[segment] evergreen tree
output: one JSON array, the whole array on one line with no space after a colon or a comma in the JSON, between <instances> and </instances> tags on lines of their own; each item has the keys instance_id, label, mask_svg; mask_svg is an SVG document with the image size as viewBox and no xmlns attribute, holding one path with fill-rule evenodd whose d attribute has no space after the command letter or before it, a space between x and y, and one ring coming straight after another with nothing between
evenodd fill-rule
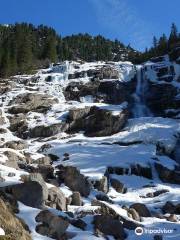
<instances>
[{"instance_id":1,"label":"evergreen tree","mask_svg":"<svg viewBox=\"0 0 180 240\"><path fill-rule=\"evenodd\" d=\"M168 44L169 42L169 46L171 49L171 45L175 44L178 40L178 31L176 26L175 23L172 23L170 36L169 37Z\"/></svg>"}]
</instances>

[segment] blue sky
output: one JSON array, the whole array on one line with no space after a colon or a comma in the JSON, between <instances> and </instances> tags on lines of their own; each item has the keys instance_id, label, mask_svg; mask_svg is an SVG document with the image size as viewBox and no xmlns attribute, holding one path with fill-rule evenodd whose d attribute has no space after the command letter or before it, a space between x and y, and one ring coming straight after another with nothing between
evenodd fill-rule
<instances>
[{"instance_id":1,"label":"blue sky","mask_svg":"<svg viewBox=\"0 0 180 240\"><path fill-rule=\"evenodd\" d=\"M175 22L180 31L180 16L179 12L180 6L180 0L101 0L1 0L0 23L29 22L36 25L41 24L52 26L63 36L70 35L74 33L87 32L93 35L101 34L111 39L115 39L116 38L126 44L130 43L132 47L143 51L147 45L148 48L152 42L153 35L159 36L163 33L169 34L170 26L172 22Z\"/></svg>"}]
</instances>

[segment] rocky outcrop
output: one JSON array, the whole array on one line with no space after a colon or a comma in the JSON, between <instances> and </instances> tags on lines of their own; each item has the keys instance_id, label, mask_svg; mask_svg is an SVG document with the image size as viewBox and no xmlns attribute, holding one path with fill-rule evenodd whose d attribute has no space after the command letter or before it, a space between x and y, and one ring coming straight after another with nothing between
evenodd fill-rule
<instances>
[{"instance_id":1,"label":"rocky outcrop","mask_svg":"<svg viewBox=\"0 0 180 240\"><path fill-rule=\"evenodd\" d=\"M0 239L5 240L16 240L14 239L23 240L30 240L32 239L28 230L28 228L23 221L15 216L10 210L2 199L0 197L0 207L1 211L0 218L0 226L4 229L5 233L5 236L1 236Z\"/></svg>"},{"instance_id":2,"label":"rocky outcrop","mask_svg":"<svg viewBox=\"0 0 180 240\"><path fill-rule=\"evenodd\" d=\"M23 113L27 113L31 111L40 112L45 112L49 110L53 104L57 103L57 99L52 98L51 96L40 94L29 93L25 93L25 94L18 95L17 97L10 102L10 106L12 104L18 104L14 106L9 108L9 113L14 114Z\"/></svg>"},{"instance_id":3,"label":"rocky outcrop","mask_svg":"<svg viewBox=\"0 0 180 240\"><path fill-rule=\"evenodd\" d=\"M178 95L177 88L175 87L171 84L151 84L150 86L149 84L149 89L148 93L146 97L146 101L148 106L151 110L153 112L157 115L162 116L166 116L165 111L167 109L178 109L180 105L180 99L176 98L177 93Z\"/></svg>"},{"instance_id":4,"label":"rocky outcrop","mask_svg":"<svg viewBox=\"0 0 180 240\"><path fill-rule=\"evenodd\" d=\"M69 120L69 125L68 132L71 132L84 131L85 136L94 137L106 136L114 134L120 131L125 125L128 118L128 110L126 109L122 110L119 114L114 115L112 111L104 109L99 108L95 106L94 106L90 108L70 110Z\"/></svg>"},{"instance_id":5,"label":"rocky outcrop","mask_svg":"<svg viewBox=\"0 0 180 240\"><path fill-rule=\"evenodd\" d=\"M73 191L75 191L79 192L82 196L86 197L89 195L91 187L90 184L85 176L80 173L75 167L70 166L66 166L60 165L59 167L58 165L58 170L57 175L60 181L64 183L67 186Z\"/></svg>"},{"instance_id":6,"label":"rocky outcrop","mask_svg":"<svg viewBox=\"0 0 180 240\"><path fill-rule=\"evenodd\" d=\"M42 223L36 226L36 230L39 234L44 235L50 237L54 239L63 239L63 235L65 238L65 232L69 225L69 221L63 217L54 215L54 214L47 210L43 210L45 211L41 211L36 217L36 221L39 222L41 222Z\"/></svg>"}]
</instances>

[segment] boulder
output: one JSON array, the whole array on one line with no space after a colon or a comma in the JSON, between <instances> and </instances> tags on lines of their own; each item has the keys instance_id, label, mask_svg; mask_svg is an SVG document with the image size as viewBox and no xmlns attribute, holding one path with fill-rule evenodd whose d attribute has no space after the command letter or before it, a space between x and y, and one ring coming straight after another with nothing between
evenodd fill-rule
<instances>
[{"instance_id":1,"label":"boulder","mask_svg":"<svg viewBox=\"0 0 180 240\"><path fill-rule=\"evenodd\" d=\"M37 172L40 173L45 181L48 181L48 179L52 179L55 178L54 174L54 170L53 166L49 164L50 165L38 164L37 168Z\"/></svg>"},{"instance_id":2,"label":"boulder","mask_svg":"<svg viewBox=\"0 0 180 240\"><path fill-rule=\"evenodd\" d=\"M123 186L125 185L118 180L114 178L111 178L110 181L111 185L117 192L122 193L124 193L128 190Z\"/></svg>"},{"instance_id":3,"label":"boulder","mask_svg":"<svg viewBox=\"0 0 180 240\"><path fill-rule=\"evenodd\" d=\"M52 162L51 158L49 156L46 156L39 158L35 160L34 159L32 163L43 165L50 165Z\"/></svg>"},{"instance_id":4,"label":"boulder","mask_svg":"<svg viewBox=\"0 0 180 240\"><path fill-rule=\"evenodd\" d=\"M6 142L3 146L5 148L9 148L17 150L22 150L26 148L27 148L27 144L23 141L21 140L17 141L10 141Z\"/></svg>"},{"instance_id":5,"label":"boulder","mask_svg":"<svg viewBox=\"0 0 180 240\"><path fill-rule=\"evenodd\" d=\"M74 193L70 196L71 198L71 205L77 206L81 206L82 205L82 201L81 196L79 192L72 192Z\"/></svg>"},{"instance_id":6,"label":"boulder","mask_svg":"<svg viewBox=\"0 0 180 240\"><path fill-rule=\"evenodd\" d=\"M47 126L43 125L35 126L35 127L30 129L29 132L29 137L34 138L40 137L44 137L44 138L53 136L59 133L60 132L65 131L66 129L66 124L64 123L57 123L59 124L54 124Z\"/></svg>"},{"instance_id":7,"label":"boulder","mask_svg":"<svg viewBox=\"0 0 180 240\"><path fill-rule=\"evenodd\" d=\"M67 206L67 203L66 198L64 194L60 189L56 187L51 187L53 188L48 189L48 198L47 205L52 206L57 209L61 211L66 211L67 209L66 204Z\"/></svg>"},{"instance_id":8,"label":"boulder","mask_svg":"<svg viewBox=\"0 0 180 240\"><path fill-rule=\"evenodd\" d=\"M95 181L94 185L94 189L95 188L99 191L106 193L109 191L109 184L108 180L106 176L104 176L100 179Z\"/></svg>"},{"instance_id":9,"label":"boulder","mask_svg":"<svg viewBox=\"0 0 180 240\"><path fill-rule=\"evenodd\" d=\"M41 175L39 174L31 174L26 182L19 184L17 184L6 187L6 192L8 192L13 195L15 199L23 203L28 206L36 208L41 208L44 206L45 202L48 198L48 190L46 185Z\"/></svg>"},{"instance_id":10,"label":"boulder","mask_svg":"<svg viewBox=\"0 0 180 240\"><path fill-rule=\"evenodd\" d=\"M146 208L145 204L139 203L134 203L136 204L132 204L130 207L130 208L135 209L137 213L138 213L140 217L151 217L151 214L147 207Z\"/></svg>"},{"instance_id":11,"label":"boulder","mask_svg":"<svg viewBox=\"0 0 180 240\"><path fill-rule=\"evenodd\" d=\"M58 239L62 239L62 238L66 231L69 225L69 221L63 217L61 216L57 216L49 211L47 210L43 210L45 211L41 211L35 218L37 222L42 222L42 224L36 226L36 230L39 234L47 236L51 238Z\"/></svg>"},{"instance_id":12,"label":"boulder","mask_svg":"<svg viewBox=\"0 0 180 240\"><path fill-rule=\"evenodd\" d=\"M81 174L77 168L70 166L66 166L60 165L58 166L59 172L58 170L57 175L60 181L65 183L64 184L67 186L73 191L75 191L79 192L82 196L86 197L89 195L91 187L90 184L85 176Z\"/></svg>"},{"instance_id":13,"label":"boulder","mask_svg":"<svg viewBox=\"0 0 180 240\"><path fill-rule=\"evenodd\" d=\"M53 104L57 103L57 99L55 99L51 96L43 94L31 93L26 93L16 96L11 102L10 100L10 105L13 104L18 104L9 108L9 113L14 114L23 113L27 113L31 111L40 112L45 112L49 110Z\"/></svg>"},{"instance_id":14,"label":"boulder","mask_svg":"<svg viewBox=\"0 0 180 240\"><path fill-rule=\"evenodd\" d=\"M17 136L24 139L25 138L27 138L28 122L27 124L26 116L23 114L18 114L13 116L9 116L10 125L9 129L11 130L9 131L15 132Z\"/></svg>"},{"instance_id":15,"label":"boulder","mask_svg":"<svg viewBox=\"0 0 180 240\"><path fill-rule=\"evenodd\" d=\"M6 151L5 150L4 154L8 159L5 163L6 166L11 167L16 169L20 169L19 168L18 164L23 163L25 163L25 158L24 158L18 154L13 151L8 151L10 150Z\"/></svg>"},{"instance_id":16,"label":"boulder","mask_svg":"<svg viewBox=\"0 0 180 240\"><path fill-rule=\"evenodd\" d=\"M101 215L97 215L95 216L94 217L94 222L93 220L95 231L95 232L99 231L105 235L110 235L117 239L122 239L122 240L126 238L126 236L122 223L118 220L114 219L110 216Z\"/></svg>"},{"instance_id":17,"label":"boulder","mask_svg":"<svg viewBox=\"0 0 180 240\"><path fill-rule=\"evenodd\" d=\"M129 208L128 210L128 214L136 221L140 221L140 217L137 211L133 208Z\"/></svg>"},{"instance_id":18,"label":"boulder","mask_svg":"<svg viewBox=\"0 0 180 240\"><path fill-rule=\"evenodd\" d=\"M136 226L137 227L143 226L142 225L130 218L122 216L118 213L111 207L109 203L104 202L93 199L91 203L92 206L99 206L98 213L99 214L106 216L111 216L112 218L117 220L117 219L122 222L124 228L126 228L130 230L135 230Z\"/></svg>"}]
</instances>

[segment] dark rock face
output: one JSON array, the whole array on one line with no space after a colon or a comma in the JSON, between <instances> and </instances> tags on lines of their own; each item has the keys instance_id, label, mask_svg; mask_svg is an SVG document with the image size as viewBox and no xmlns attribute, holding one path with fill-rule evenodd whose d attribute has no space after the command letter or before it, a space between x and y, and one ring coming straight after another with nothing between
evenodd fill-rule
<instances>
[{"instance_id":1,"label":"dark rock face","mask_svg":"<svg viewBox=\"0 0 180 240\"><path fill-rule=\"evenodd\" d=\"M53 104L57 103L57 100L52 98L51 96L40 94L29 93L25 93L18 96L14 99L12 101L13 104L17 104L17 105L10 108L9 109L9 113L13 114L24 113L28 113L29 111L44 112L45 112L50 109ZM11 105L11 102L10 103Z\"/></svg>"},{"instance_id":2,"label":"dark rock face","mask_svg":"<svg viewBox=\"0 0 180 240\"><path fill-rule=\"evenodd\" d=\"M160 116L163 115L165 116L164 110L169 109L178 109L180 106L180 100L176 98L176 96L178 93L176 88L170 84L153 84L149 85L149 90L147 96L147 104L149 107L155 114Z\"/></svg>"},{"instance_id":3,"label":"dark rock face","mask_svg":"<svg viewBox=\"0 0 180 240\"><path fill-rule=\"evenodd\" d=\"M93 137L107 136L110 135L114 134L120 131L124 126L128 118L128 110L126 109L122 110L118 115L114 115L111 111L99 108L94 106L95 107L88 108L83 110L81 109L75 109L73 113L73 108L71 111L69 120L70 122L68 131L71 132L84 131L86 136Z\"/></svg>"},{"instance_id":4,"label":"dark rock face","mask_svg":"<svg viewBox=\"0 0 180 240\"><path fill-rule=\"evenodd\" d=\"M37 222L42 222L42 224L38 225L37 224L36 230L39 234L43 235L56 239L64 239L62 238L65 233L67 228L68 228L69 224L68 220L64 218L61 216L57 216L47 210L43 210L45 211L41 211L35 218Z\"/></svg>"},{"instance_id":5,"label":"dark rock face","mask_svg":"<svg viewBox=\"0 0 180 240\"><path fill-rule=\"evenodd\" d=\"M122 223L118 220L114 219L110 216L98 215L97 214L94 218L94 225L95 231L99 231L104 234L107 235L111 235L116 238L119 239L125 239L126 235L124 230L123 227Z\"/></svg>"},{"instance_id":6,"label":"dark rock face","mask_svg":"<svg viewBox=\"0 0 180 240\"><path fill-rule=\"evenodd\" d=\"M137 213L138 213L140 217L151 217L151 214L147 207L143 204L141 203L134 203L136 204L132 204L130 207L130 208L135 209Z\"/></svg>"},{"instance_id":7,"label":"dark rock face","mask_svg":"<svg viewBox=\"0 0 180 240\"><path fill-rule=\"evenodd\" d=\"M125 101L129 102L130 101L132 100L131 94L135 91L136 83L136 81L130 81L130 83L122 83L118 81L110 81L106 80L101 82L100 83L98 90L98 91L101 97L102 94L102 97L105 103L114 104L120 104Z\"/></svg>"},{"instance_id":8,"label":"dark rock face","mask_svg":"<svg viewBox=\"0 0 180 240\"><path fill-rule=\"evenodd\" d=\"M169 169L158 163L155 163L155 167L158 173L159 177L163 182L167 182L175 184L180 184L180 175L179 170L174 169L174 170Z\"/></svg>"},{"instance_id":9,"label":"dark rock face","mask_svg":"<svg viewBox=\"0 0 180 240\"><path fill-rule=\"evenodd\" d=\"M76 191L80 193L81 195L86 197L89 195L90 191L90 184L86 178L74 167L70 166L65 167L61 165L59 166L58 167L59 171L57 173L58 176L60 181L64 182L66 186L68 186L72 191Z\"/></svg>"}]
</instances>

